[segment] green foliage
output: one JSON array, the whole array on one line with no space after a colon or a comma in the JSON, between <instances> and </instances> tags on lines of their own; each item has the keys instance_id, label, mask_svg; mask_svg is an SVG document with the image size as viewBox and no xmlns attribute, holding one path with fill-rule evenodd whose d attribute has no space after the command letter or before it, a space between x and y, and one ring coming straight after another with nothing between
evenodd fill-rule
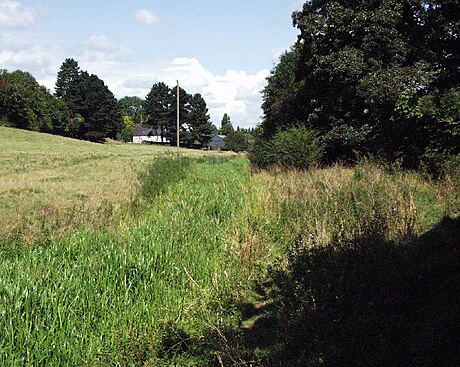
<instances>
[{"instance_id":1,"label":"green foliage","mask_svg":"<svg viewBox=\"0 0 460 367\"><path fill-rule=\"evenodd\" d=\"M124 97L118 100L118 106L122 115L124 116L128 116L134 124L143 124L145 116L145 111L144 100L138 97L133 96L131 97Z\"/></svg>"},{"instance_id":2,"label":"green foliage","mask_svg":"<svg viewBox=\"0 0 460 367\"><path fill-rule=\"evenodd\" d=\"M245 133L239 129L230 132L224 139L225 145L224 150L227 150L237 152L248 151L250 147L248 136L249 135Z\"/></svg>"},{"instance_id":3,"label":"green foliage","mask_svg":"<svg viewBox=\"0 0 460 367\"><path fill-rule=\"evenodd\" d=\"M453 48L458 30L458 20L451 16L459 11L458 2L424 1L401 1L387 0L379 2L359 1L353 4L344 0L327 1L315 0L305 3L302 10L293 14L294 25L301 31L297 41L281 58L268 79L268 84L263 92L264 119L262 124L265 139L269 139L281 130L286 130L300 122L318 131L323 138L325 150L324 158L328 161L350 161L362 155L372 154L390 161L397 161L406 167L417 168L422 164L425 153L432 151L455 154L459 153L457 115L459 75L458 70L459 59Z\"/></svg>"},{"instance_id":4,"label":"green foliage","mask_svg":"<svg viewBox=\"0 0 460 367\"><path fill-rule=\"evenodd\" d=\"M221 123L221 127L219 133L222 135L228 135L233 132L235 131L231 122L230 116L226 115L228 114L226 112L223 116Z\"/></svg>"},{"instance_id":5,"label":"green foliage","mask_svg":"<svg viewBox=\"0 0 460 367\"><path fill-rule=\"evenodd\" d=\"M117 135L117 140L125 142L132 142L133 138L134 128L134 123L129 116L125 115L124 117L123 115L123 125L122 129Z\"/></svg>"},{"instance_id":6,"label":"green foliage","mask_svg":"<svg viewBox=\"0 0 460 367\"><path fill-rule=\"evenodd\" d=\"M180 139L181 145L187 147L193 147L200 148L206 145L208 141L212 138L213 130L213 126L209 118L208 109L204 100L200 94L189 95L184 89L179 88ZM177 88L170 89L166 84L161 82L153 85L145 100L145 110L148 117L146 124L155 128L160 127L165 133L166 138L171 142L171 145L176 145L177 137Z\"/></svg>"},{"instance_id":7,"label":"green foliage","mask_svg":"<svg viewBox=\"0 0 460 367\"><path fill-rule=\"evenodd\" d=\"M307 169L313 165L317 164L321 159L324 150L320 143L316 132L308 129L304 126L300 125L278 133L277 132L271 140L267 141L260 137L256 141L251 152L250 157L251 163L258 167L262 168L272 165L276 165L288 168Z\"/></svg>"},{"instance_id":8,"label":"green foliage","mask_svg":"<svg viewBox=\"0 0 460 367\"><path fill-rule=\"evenodd\" d=\"M76 61L72 59L66 59L63 63L58 73L56 85L56 96L66 103L70 115L70 119L68 125L59 129L67 135L74 138L83 139L92 141L101 142L106 138L115 138L122 128L121 118L117 101L112 93L100 78L96 76L80 70Z\"/></svg>"},{"instance_id":9,"label":"green foliage","mask_svg":"<svg viewBox=\"0 0 460 367\"><path fill-rule=\"evenodd\" d=\"M0 76L0 118L9 126L30 130L45 132L52 132L59 131L59 128L66 123L68 116L67 108L48 92L44 87L39 85L35 79L31 74L17 70L11 73L5 71L1 71Z\"/></svg>"}]
</instances>

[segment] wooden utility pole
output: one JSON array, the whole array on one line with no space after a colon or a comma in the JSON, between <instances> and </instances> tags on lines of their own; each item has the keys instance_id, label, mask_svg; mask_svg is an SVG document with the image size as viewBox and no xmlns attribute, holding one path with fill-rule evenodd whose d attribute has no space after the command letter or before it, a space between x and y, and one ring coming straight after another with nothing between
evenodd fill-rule
<instances>
[{"instance_id":1,"label":"wooden utility pole","mask_svg":"<svg viewBox=\"0 0 460 367\"><path fill-rule=\"evenodd\" d=\"M180 125L179 120L180 122L180 114L179 110L180 106L179 94L180 90L179 87L179 83L177 79L177 148L179 148L179 142L180 136L179 131Z\"/></svg>"}]
</instances>

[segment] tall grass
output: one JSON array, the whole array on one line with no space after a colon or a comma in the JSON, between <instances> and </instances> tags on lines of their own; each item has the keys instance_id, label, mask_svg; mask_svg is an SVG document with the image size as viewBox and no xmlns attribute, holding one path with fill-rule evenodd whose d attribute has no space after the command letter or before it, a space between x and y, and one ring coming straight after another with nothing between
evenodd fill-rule
<instances>
[{"instance_id":1,"label":"tall grass","mask_svg":"<svg viewBox=\"0 0 460 367\"><path fill-rule=\"evenodd\" d=\"M237 305L242 317L242 328L222 331L223 337L210 336L209 343L215 345L222 365L235 366L275 366L410 365L454 365L460 357L454 350L458 334L454 326L458 320L456 314L460 301L457 294L459 274L458 250L460 231L458 216L458 177L446 182L427 181L417 173L384 168L367 161L351 168L336 166L303 172L274 170L254 173L253 180L263 189L253 205L264 209L246 212L249 225L240 227L235 240L242 250L251 247L251 252L277 248L277 260L267 267L266 275L256 283L250 302L243 298ZM455 219L443 219L445 215Z\"/></svg>"},{"instance_id":2,"label":"tall grass","mask_svg":"<svg viewBox=\"0 0 460 367\"><path fill-rule=\"evenodd\" d=\"M173 171L178 179L171 180L171 175L159 175L152 186L147 179L143 192L143 215L127 218L111 230L81 231L45 245L32 248L5 248L1 250L0 281L0 365L5 366L30 365L68 366L83 365L141 365L146 362L154 365L162 345L167 345L167 337L175 327L190 335L199 333L205 325L219 323L220 310L210 306L237 284L244 281L244 275L226 240L226 229L239 214L244 204L249 176L245 169L245 159L234 159L211 163L204 160L169 160L159 159L149 169L149 178L158 172Z\"/></svg>"}]
</instances>

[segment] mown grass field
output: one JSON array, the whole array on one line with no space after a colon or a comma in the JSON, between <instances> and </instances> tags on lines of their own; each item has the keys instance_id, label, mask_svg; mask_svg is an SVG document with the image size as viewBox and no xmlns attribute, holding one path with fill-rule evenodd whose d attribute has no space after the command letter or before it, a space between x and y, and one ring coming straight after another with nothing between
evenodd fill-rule
<instances>
[{"instance_id":1,"label":"mown grass field","mask_svg":"<svg viewBox=\"0 0 460 367\"><path fill-rule=\"evenodd\" d=\"M100 227L106 225L116 216L125 211L139 189L139 173L154 156L176 153L175 149L166 146L115 144L98 144L28 131L8 128L0 126L0 239L32 243L39 238L68 232L81 227ZM184 149L182 154L192 155L201 153Z\"/></svg>"},{"instance_id":2,"label":"mown grass field","mask_svg":"<svg viewBox=\"0 0 460 367\"><path fill-rule=\"evenodd\" d=\"M417 173L394 171L366 162L353 167L336 166L304 172L276 170L257 172L251 170L245 157L193 152L179 156L167 148L126 145L98 145L0 127L1 236L0 259L0 366L174 366L274 366L290 359L286 365L318 365L323 363L368 361L379 362L366 348L373 350L372 333L363 333L359 325L370 326L375 320L359 323L337 323L344 315L336 310L356 309L360 320L378 292L391 299L392 293L387 291L368 293L355 285L343 287L343 281L350 272L358 284L380 284L378 279L406 279L398 265L404 258L396 249L429 231L446 216L456 218L460 213L457 176L437 183L424 179ZM377 353L392 352L390 338L375 322L375 334L381 333ZM374 234L372 245L352 256L348 244ZM315 327L343 337L332 342ZM411 305L419 320L429 307L421 310L417 302ZM449 285L454 275L447 271L437 277ZM414 287L426 297L435 286ZM343 334L335 332L331 325L339 325ZM354 358L345 359L340 353L350 353ZM419 331L415 326L408 334ZM447 265L436 257L436 263Z\"/></svg>"}]
</instances>

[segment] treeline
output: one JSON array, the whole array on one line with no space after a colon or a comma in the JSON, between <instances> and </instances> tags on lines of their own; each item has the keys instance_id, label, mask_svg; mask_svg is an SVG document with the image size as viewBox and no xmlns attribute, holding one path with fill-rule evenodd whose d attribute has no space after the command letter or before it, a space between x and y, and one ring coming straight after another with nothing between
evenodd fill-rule
<instances>
[{"instance_id":1,"label":"treeline","mask_svg":"<svg viewBox=\"0 0 460 367\"><path fill-rule=\"evenodd\" d=\"M34 77L29 73L21 71L15 71L10 73L5 70L0 70L0 125L10 126L30 130L52 133L64 127L65 123L69 118L69 112L64 101L57 98L49 93L46 88L38 84Z\"/></svg>"},{"instance_id":2,"label":"treeline","mask_svg":"<svg viewBox=\"0 0 460 367\"><path fill-rule=\"evenodd\" d=\"M51 94L46 88L38 84L36 80L30 73L18 70L13 72L2 70L0 76L0 124L13 127L56 134L75 138L99 142L107 138L115 138L122 128L122 121L116 98L100 78L80 70L77 62L72 59L66 59L62 65L57 77L55 95Z\"/></svg>"},{"instance_id":3,"label":"treeline","mask_svg":"<svg viewBox=\"0 0 460 367\"><path fill-rule=\"evenodd\" d=\"M183 88L179 88L180 141L181 146L201 148L207 144L215 132L215 128L210 119L207 106L205 101L199 93L193 94L187 93ZM160 82L153 85L145 100L144 107L146 116L145 125L161 129L165 137L169 140L172 145L175 145L177 141L177 87L170 88L164 83Z\"/></svg>"},{"instance_id":4,"label":"treeline","mask_svg":"<svg viewBox=\"0 0 460 367\"><path fill-rule=\"evenodd\" d=\"M99 77L82 70L74 59L68 58L63 62L57 75L55 94L50 93L45 87L39 85L30 73L19 70L12 72L0 69L0 124L13 127L61 135L90 141L101 142L106 138L131 141L135 124L140 124L161 129L163 135L172 145L176 145L176 119L177 109L176 96L177 92L176 88L169 88L165 83L154 83L145 100L138 97L124 97L117 101L114 95ZM180 87L180 141L182 146L193 147L204 147L216 131L210 120L206 103L200 94L190 94Z\"/></svg>"},{"instance_id":5,"label":"treeline","mask_svg":"<svg viewBox=\"0 0 460 367\"><path fill-rule=\"evenodd\" d=\"M386 0L376 1L313 0L305 3L302 11L293 13L293 22L300 32L297 41L280 59L268 79L268 84L263 91L263 119L251 158L256 165L265 166L292 158L305 146L304 156L312 148L313 156L323 162L352 162L364 155L372 155L410 168L433 167L446 156L460 153L460 129L459 18L459 1L407 1ZM280 150L275 147L282 138L290 145ZM305 130L309 131L310 141L304 142Z\"/></svg>"}]
</instances>

